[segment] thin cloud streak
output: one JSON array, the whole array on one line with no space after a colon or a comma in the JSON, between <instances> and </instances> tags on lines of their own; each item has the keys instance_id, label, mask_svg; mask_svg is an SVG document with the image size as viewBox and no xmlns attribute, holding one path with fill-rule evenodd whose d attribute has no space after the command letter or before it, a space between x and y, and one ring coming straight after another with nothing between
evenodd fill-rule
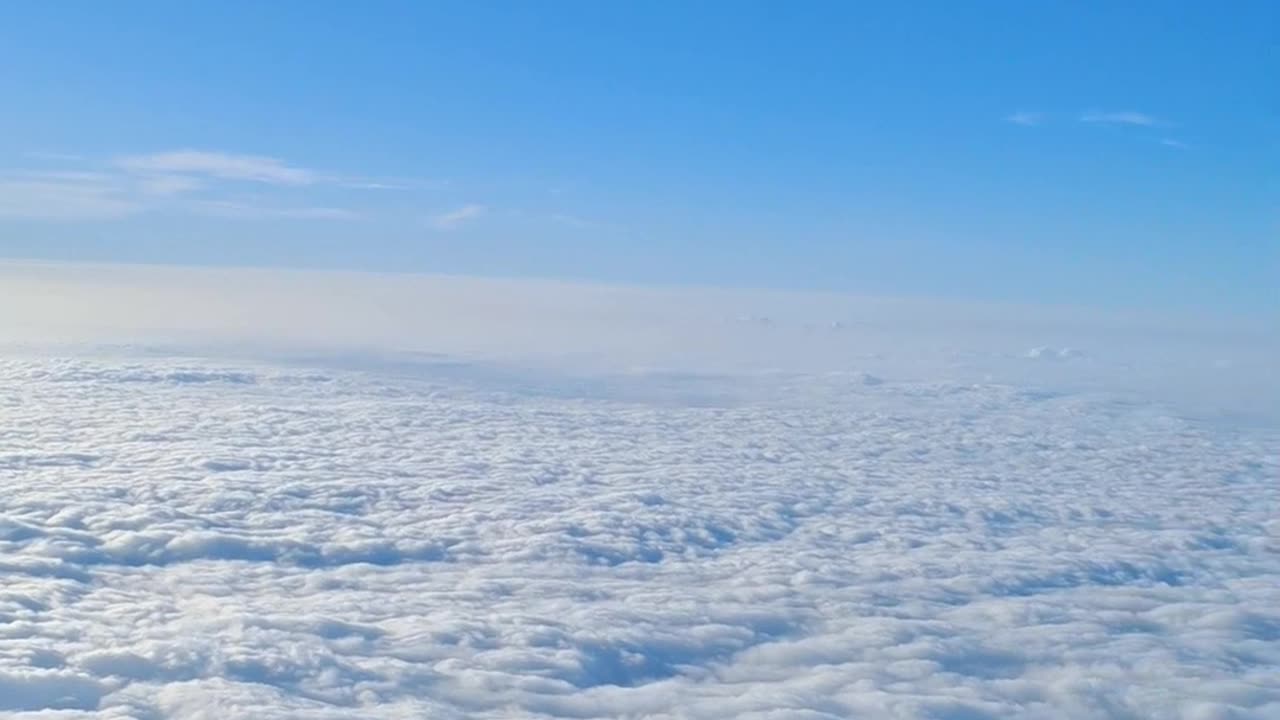
<instances>
[{"instance_id":1,"label":"thin cloud streak","mask_svg":"<svg viewBox=\"0 0 1280 720\"><path fill-rule=\"evenodd\" d=\"M1043 122L1045 117L1044 113L1027 111L1019 111L1011 114L1005 118L1006 121L1013 124L1024 126L1035 126L1039 125Z\"/></svg>"},{"instance_id":2,"label":"thin cloud streak","mask_svg":"<svg viewBox=\"0 0 1280 720\"><path fill-rule=\"evenodd\" d=\"M58 221L116 220L148 212L182 213L223 217L270 219L274 218L351 221L362 217L353 210L325 205L279 206L269 201L249 201L226 194L234 184L248 182L285 188L303 188L326 183L332 187L379 189L394 187L378 180L329 176L267 157L227 153L184 150L143 155L116 156L104 165L83 162L80 168L0 170L0 217ZM69 161L74 157L27 153L28 158Z\"/></svg>"},{"instance_id":3,"label":"thin cloud streak","mask_svg":"<svg viewBox=\"0 0 1280 720\"><path fill-rule=\"evenodd\" d=\"M487 208L479 204L468 204L454 210L438 214L430 219L431 226L439 230L452 230L479 218L487 212Z\"/></svg>"},{"instance_id":4,"label":"thin cloud streak","mask_svg":"<svg viewBox=\"0 0 1280 720\"><path fill-rule=\"evenodd\" d=\"M272 207L237 201L209 200L191 203L189 206L193 212L218 217L240 219L273 219L332 220L350 221L360 219L360 214L343 208L327 207Z\"/></svg>"},{"instance_id":5,"label":"thin cloud streak","mask_svg":"<svg viewBox=\"0 0 1280 720\"><path fill-rule=\"evenodd\" d=\"M60 162L78 162L84 160L84 156L76 154L59 152L41 151L27 151L22 155L30 159L43 161Z\"/></svg>"},{"instance_id":6,"label":"thin cloud streak","mask_svg":"<svg viewBox=\"0 0 1280 720\"><path fill-rule=\"evenodd\" d=\"M190 150L182 150L146 155L136 155L117 158L113 164L128 172L202 175L224 180L256 182L277 185L310 185L319 182L320 176L312 170L287 165L281 160L270 157Z\"/></svg>"},{"instance_id":7,"label":"thin cloud streak","mask_svg":"<svg viewBox=\"0 0 1280 720\"><path fill-rule=\"evenodd\" d=\"M41 220L68 221L118 219L132 215L143 209L141 204L110 185L90 179L50 178L16 178L6 179L0 178L0 217Z\"/></svg>"},{"instance_id":8,"label":"thin cloud streak","mask_svg":"<svg viewBox=\"0 0 1280 720\"><path fill-rule=\"evenodd\" d=\"M1157 125L1158 121L1152 116L1144 113L1131 111L1111 112L1090 111L1082 114L1079 118L1081 122L1092 124L1109 125L1123 125L1145 127L1151 127Z\"/></svg>"},{"instance_id":9,"label":"thin cloud streak","mask_svg":"<svg viewBox=\"0 0 1280 720\"><path fill-rule=\"evenodd\" d=\"M172 196L192 192L201 188L206 184L201 179L183 175L158 175L142 179L138 184L139 189L145 194L157 196Z\"/></svg>"}]
</instances>

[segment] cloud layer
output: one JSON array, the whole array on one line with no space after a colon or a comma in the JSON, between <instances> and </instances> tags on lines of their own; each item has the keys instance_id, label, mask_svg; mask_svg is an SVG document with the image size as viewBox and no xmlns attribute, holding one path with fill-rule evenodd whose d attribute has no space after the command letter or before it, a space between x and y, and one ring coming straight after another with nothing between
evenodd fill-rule
<instances>
[{"instance_id":1,"label":"cloud layer","mask_svg":"<svg viewBox=\"0 0 1280 720\"><path fill-rule=\"evenodd\" d=\"M1145 315L1060 308L799 293L694 289L661 289L417 275L0 263L0 335L8 344L101 343L197 349L204 353L349 358L358 354L361 363L398 364L425 357L536 367L559 373L616 374L648 369L705 375L863 371L897 380L1027 384L1130 395L1197 416L1244 413L1277 418L1280 390L1271 378L1280 343L1273 321L1184 314ZM1037 362L1027 356L1032 348L1075 349L1059 362Z\"/></svg>"},{"instance_id":2,"label":"cloud layer","mask_svg":"<svg viewBox=\"0 0 1280 720\"><path fill-rule=\"evenodd\" d=\"M1218 432L1131 402L972 383L868 383L862 374L756 378L778 392L740 395L746 381L635 374L622 386L569 397L515 376L495 378L464 364L405 373L137 357L11 357L0 363L0 390L11 422L0 443L0 549L6 584L0 596L0 710L17 716L186 718L511 717L790 718L1275 717L1280 699L1273 677L1280 634L1280 546L1273 433ZM694 403L668 391L674 382L684 390L718 386L726 392Z\"/></svg>"},{"instance_id":3,"label":"cloud layer","mask_svg":"<svg viewBox=\"0 0 1280 720\"><path fill-rule=\"evenodd\" d=\"M0 715L39 718L560 718L959 718L1274 717L1280 698L1272 677L1280 656L1280 553L1274 328L1058 310L805 294L631 288L396 275L0 264L0 399L9 422L0 436L0 572Z\"/></svg>"}]
</instances>

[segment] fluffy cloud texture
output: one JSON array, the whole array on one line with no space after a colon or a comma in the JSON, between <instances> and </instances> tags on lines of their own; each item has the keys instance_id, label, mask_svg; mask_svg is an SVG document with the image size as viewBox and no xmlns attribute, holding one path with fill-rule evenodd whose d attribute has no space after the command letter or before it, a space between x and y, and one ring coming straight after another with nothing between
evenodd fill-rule
<instances>
[{"instance_id":1,"label":"fluffy cloud texture","mask_svg":"<svg viewBox=\"0 0 1280 720\"><path fill-rule=\"evenodd\" d=\"M1273 718L1280 715L1280 503L1277 423L1264 414L1195 414L1175 391L1210 367L1247 378L1252 356L1232 333L1185 335L1148 328L1149 356L1125 348L1130 326L1001 310L967 326L914 305L826 298L664 293L417 278L356 281L349 277L10 267L0 325L9 341L0 358L0 480L0 716L20 718L1034 718Z\"/></svg>"},{"instance_id":2,"label":"fluffy cloud texture","mask_svg":"<svg viewBox=\"0 0 1280 720\"><path fill-rule=\"evenodd\" d=\"M668 378L630 376L631 391L547 392L536 384L478 376L388 373L192 361L13 357L0 364L0 392L8 421L0 448L6 498L0 503L0 710L33 717L240 718L436 717L949 718L1275 717L1280 710L1280 549L1274 435L1218 431L1125 402L974 384L869 382L859 374L774 377L776 394L680 401Z\"/></svg>"}]
</instances>

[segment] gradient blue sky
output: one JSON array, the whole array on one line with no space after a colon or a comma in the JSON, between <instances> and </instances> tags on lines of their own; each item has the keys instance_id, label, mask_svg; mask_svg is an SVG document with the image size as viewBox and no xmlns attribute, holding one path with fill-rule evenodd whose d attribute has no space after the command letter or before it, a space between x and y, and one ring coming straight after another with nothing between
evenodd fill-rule
<instances>
[{"instance_id":1,"label":"gradient blue sky","mask_svg":"<svg viewBox=\"0 0 1280 720\"><path fill-rule=\"evenodd\" d=\"M1274 312L1280 281L1280 4L1273 2L688 3L144 2L6 2L0 14L0 257L315 267L578 278L610 282L836 289L860 293Z\"/></svg>"}]
</instances>

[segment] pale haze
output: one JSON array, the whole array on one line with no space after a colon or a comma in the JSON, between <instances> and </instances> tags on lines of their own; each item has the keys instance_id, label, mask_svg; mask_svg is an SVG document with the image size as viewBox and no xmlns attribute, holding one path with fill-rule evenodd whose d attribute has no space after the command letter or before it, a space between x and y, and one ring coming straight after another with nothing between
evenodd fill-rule
<instances>
[{"instance_id":1,"label":"pale haze","mask_svg":"<svg viewBox=\"0 0 1280 720\"><path fill-rule=\"evenodd\" d=\"M1120 7L1111 4L864 7L839 3L565 3L57 3L0 10L0 88L0 480L0 718L27 720L507 719L1271 720L1280 717L1280 350L1274 103L1265 101L1272 5Z\"/></svg>"}]
</instances>

